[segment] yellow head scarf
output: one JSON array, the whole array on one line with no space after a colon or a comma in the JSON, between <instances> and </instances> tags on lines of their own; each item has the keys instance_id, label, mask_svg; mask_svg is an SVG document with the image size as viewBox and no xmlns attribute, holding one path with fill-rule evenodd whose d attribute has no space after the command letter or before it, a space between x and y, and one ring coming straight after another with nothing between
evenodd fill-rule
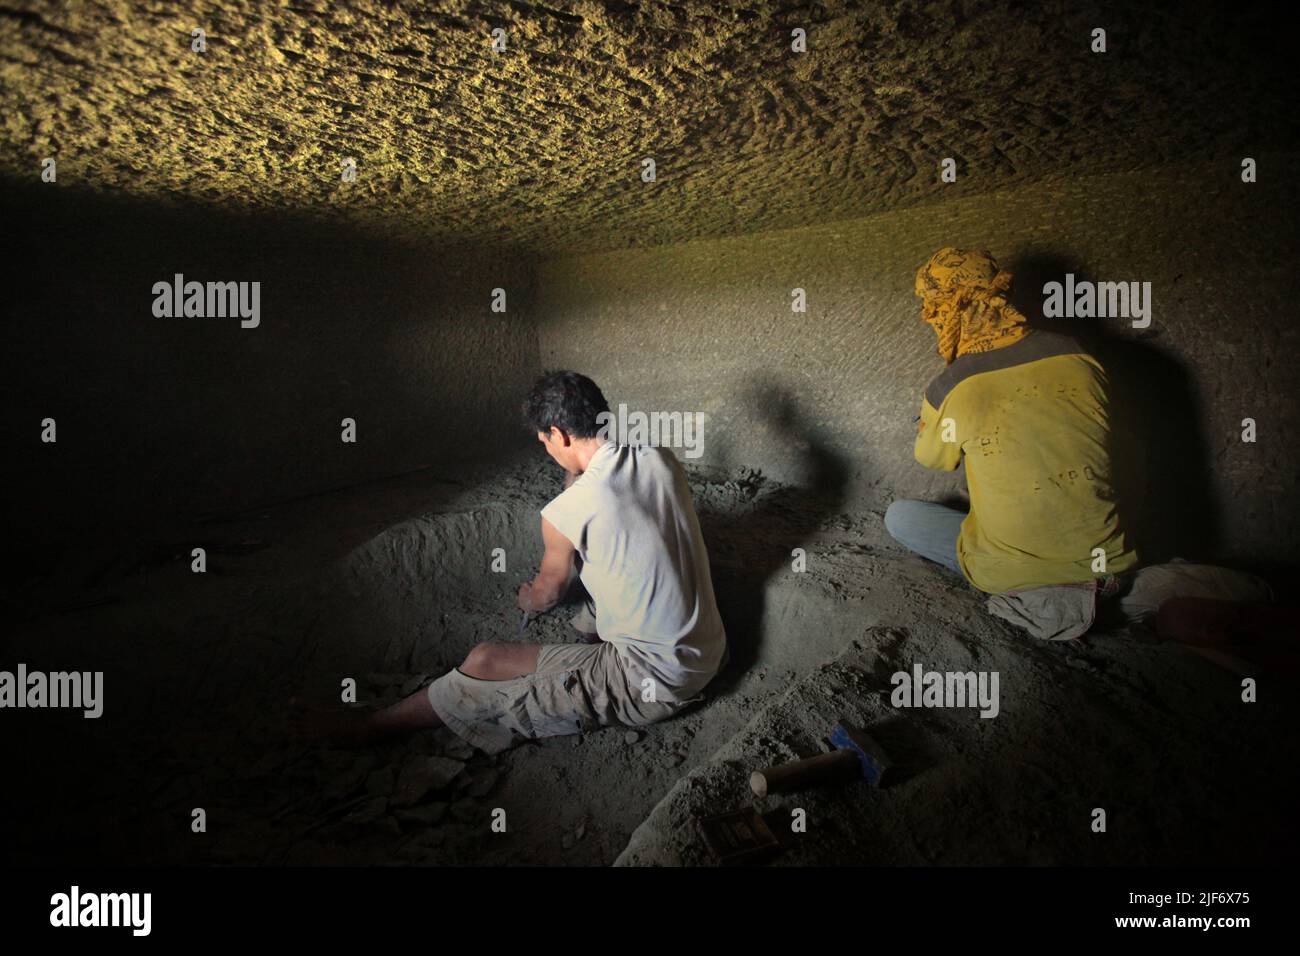
<instances>
[{"instance_id":1,"label":"yellow head scarf","mask_svg":"<svg viewBox=\"0 0 1300 956\"><path fill-rule=\"evenodd\" d=\"M1026 317L1008 302L1007 293L1011 287L1012 275L999 269L990 253L945 247L937 252L917 273L915 291L923 300L923 319L934 328L938 338L938 351L947 364L962 355L989 351L1012 344L1027 335Z\"/></svg>"}]
</instances>

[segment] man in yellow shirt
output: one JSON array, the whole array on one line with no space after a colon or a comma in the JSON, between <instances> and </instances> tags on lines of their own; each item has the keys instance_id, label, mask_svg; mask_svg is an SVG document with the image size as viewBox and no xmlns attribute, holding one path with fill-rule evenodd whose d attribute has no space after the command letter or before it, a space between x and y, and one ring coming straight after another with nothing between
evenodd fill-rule
<instances>
[{"instance_id":1,"label":"man in yellow shirt","mask_svg":"<svg viewBox=\"0 0 1300 956\"><path fill-rule=\"evenodd\" d=\"M947 366L925 389L915 447L916 460L927 467L952 471L965 461L970 513L927 502L900 500L891 504L885 515L886 528L897 541L926 557L958 571L978 589L994 595L1044 586L1087 582L1136 567L1137 559L1118 518L1110 469L1107 376L1101 365L1068 336L1028 329L1024 317L1007 299L1012 277L987 253L945 247L917 271L916 291L923 301L923 317L938 336L938 350Z\"/></svg>"}]
</instances>

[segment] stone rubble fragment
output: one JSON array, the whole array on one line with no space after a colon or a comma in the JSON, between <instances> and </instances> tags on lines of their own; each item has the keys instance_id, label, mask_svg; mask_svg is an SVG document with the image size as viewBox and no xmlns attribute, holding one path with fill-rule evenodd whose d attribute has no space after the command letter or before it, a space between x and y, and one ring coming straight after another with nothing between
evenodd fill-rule
<instances>
[{"instance_id":1,"label":"stone rubble fragment","mask_svg":"<svg viewBox=\"0 0 1300 956\"><path fill-rule=\"evenodd\" d=\"M415 754L409 758L398 778L392 797L394 805L403 807L415 805L430 792L444 789L456 780L464 769L464 762L444 757Z\"/></svg>"}]
</instances>

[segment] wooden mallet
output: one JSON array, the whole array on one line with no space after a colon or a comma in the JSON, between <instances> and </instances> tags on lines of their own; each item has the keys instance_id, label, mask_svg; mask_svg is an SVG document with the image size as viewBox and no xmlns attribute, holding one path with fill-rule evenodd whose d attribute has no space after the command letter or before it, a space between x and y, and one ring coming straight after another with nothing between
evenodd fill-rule
<instances>
[{"instance_id":1,"label":"wooden mallet","mask_svg":"<svg viewBox=\"0 0 1300 956\"><path fill-rule=\"evenodd\" d=\"M778 765L751 774L750 785L756 795L765 796L771 793L792 792L815 786L864 778L873 787L880 787L888 766L888 760L883 750L870 736L841 722L834 729L829 740L836 749L829 753L806 759Z\"/></svg>"}]
</instances>

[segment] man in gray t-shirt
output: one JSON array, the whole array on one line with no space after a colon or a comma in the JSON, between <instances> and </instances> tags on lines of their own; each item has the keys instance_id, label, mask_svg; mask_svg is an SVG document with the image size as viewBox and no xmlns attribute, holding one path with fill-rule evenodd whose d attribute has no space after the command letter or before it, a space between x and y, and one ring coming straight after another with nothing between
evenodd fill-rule
<instances>
[{"instance_id":1,"label":"man in gray t-shirt","mask_svg":"<svg viewBox=\"0 0 1300 956\"><path fill-rule=\"evenodd\" d=\"M582 561L581 580L595 603L596 634L613 645L639 686L654 687L660 700L689 700L717 672L725 647L725 636L714 598L707 554L684 471L672 453L658 448L620 445L608 440L596 446L576 480L542 510L544 537L555 537L548 527L559 533L557 564L576 552ZM547 581L532 584L521 593L521 607L549 607L549 594L537 603L538 589L546 590Z\"/></svg>"},{"instance_id":2,"label":"man in gray t-shirt","mask_svg":"<svg viewBox=\"0 0 1300 956\"><path fill-rule=\"evenodd\" d=\"M538 574L518 590L518 605L525 614L543 613L556 606L569 582L576 556L583 562L580 577L595 605L595 641L569 644L480 643L462 664L412 696L355 724L336 726L331 736L354 743L441 725L491 754L524 739L574 733L610 724L643 725L667 718L694 701L727 660L726 638L713 593L708 557L683 468L671 452L657 448L620 445L603 435L600 416L610 410L596 383L575 372L559 371L541 377L525 402L525 413L546 450L566 471L566 489L542 510L543 556Z\"/></svg>"}]
</instances>

